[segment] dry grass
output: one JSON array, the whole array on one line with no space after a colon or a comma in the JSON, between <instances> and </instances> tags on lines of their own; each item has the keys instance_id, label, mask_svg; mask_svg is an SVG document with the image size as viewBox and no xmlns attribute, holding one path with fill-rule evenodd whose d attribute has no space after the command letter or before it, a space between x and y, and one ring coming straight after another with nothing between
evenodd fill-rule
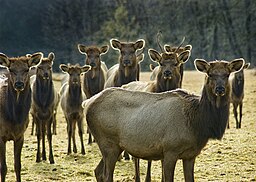
<instances>
[{"instance_id":1,"label":"dry grass","mask_svg":"<svg viewBox=\"0 0 256 182\"><path fill-rule=\"evenodd\" d=\"M244 112L244 116L241 129L235 129L235 120L231 111L230 122L231 129L227 129L222 141L210 141L197 158L195 168L195 177L196 181L256 181L256 111L256 85L254 71L249 70L245 72L246 81L245 85ZM56 163L52 165L47 161L39 163L35 163L36 157L36 136L31 136L31 123L26 132L24 145L22 153L22 181L38 181L42 182L55 181L61 181L65 182L70 181L96 181L94 175L93 171L97 165L100 159L100 153L96 144L86 145L86 155L74 154L67 156L67 143L66 124L61 110L59 107L57 118L57 135L53 137L53 145L55 161ZM186 71L184 77L183 88L199 94L204 80L204 75L194 71ZM117 163L115 171L115 181L133 181L134 169L132 161L122 161ZM7 180L9 182L15 181L15 176L13 164L13 142L7 142L7 163L8 167ZM157 161L152 164L152 175L153 181L160 181L161 177L161 171L160 162ZM184 181L181 161L178 161L175 173L175 181ZM146 171L146 162L142 160L141 169L142 182L144 180ZM142 73L142 80L148 80L150 73ZM60 81L55 81L55 85L59 90L60 86ZM80 142L77 140L78 150L80 153ZM87 143L88 135L85 133L85 143Z\"/></svg>"}]
</instances>

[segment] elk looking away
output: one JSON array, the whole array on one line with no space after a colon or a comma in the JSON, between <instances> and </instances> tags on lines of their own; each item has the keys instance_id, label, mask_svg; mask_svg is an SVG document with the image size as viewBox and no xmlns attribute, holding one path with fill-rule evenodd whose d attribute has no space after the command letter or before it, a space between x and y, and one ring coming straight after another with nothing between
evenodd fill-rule
<instances>
[{"instance_id":1,"label":"elk looking away","mask_svg":"<svg viewBox=\"0 0 256 182\"><path fill-rule=\"evenodd\" d=\"M31 114L36 125L37 145L37 149L36 162L41 162L41 155L40 142L42 139L42 159L46 161L45 140L45 136L47 133L47 137L49 146L49 160L52 165L54 162L52 147L52 133L51 128L54 118L54 111L57 106L56 106L59 101L59 97L57 92L54 87L52 79L52 65L55 57L54 53L50 53L47 58L43 58L41 62L38 66L36 72L36 78L32 85L32 99Z\"/></svg>"},{"instance_id":2,"label":"elk looking away","mask_svg":"<svg viewBox=\"0 0 256 182\"><path fill-rule=\"evenodd\" d=\"M240 71L235 73L232 78L231 81L232 92L231 93L231 101L233 105L233 111L236 122L236 129L241 128L242 116L243 101L244 95L244 69L247 69L250 65L250 63L246 63L242 69ZM239 106L239 120L238 118L238 114L237 109ZM228 124L228 129L229 127L229 122Z\"/></svg>"},{"instance_id":3,"label":"elk looking away","mask_svg":"<svg viewBox=\"0 0 256 182\"><path fill-rule=\"evenodd\" d=\"M111 38L110 43L113 49L117 50L120 52L119 63L118 65L115 65L108 70L106 83L105 84L105 88L112 87L119 87L130 82L134 81L139 80L139 72L140 70L139 61L144 58L142 55L142 59L140 55L143 53L137 53L137 50L139 50L143 49L145 45L145 41L142 39L140 39L135 42L120 42L120 41L116 39L112 39Z\"/></svg>"},{"instance_id":4,"label":"elk looking away","mask_svg":"<svg viewBox=\"0 0 256 182\"><path fill-rule=\"evenodd\" d=\"M80 78L82 73L86 73L91 67L86 65L82 67L78 65L68 65L62 64L61 63L60 68L63 72L68 73L69 77L68 82L63 85L62 85L60 93L61 97L60 102L61 103L61 107L65 116L65 118L67 122L68 144L68 149L67 154L69 155L71 152L71 139L72 137L73 145L73 152L77 154L77 150L75 138L75 133L76 123L78 127L78 131L81 142L81 152L84 156L85 152L83 141L83 120L84 116L82 106L81 107L82 102L85 98L85 96L81 88L81 78Z\"/></svg>"},{"instance_id":5,"label":"elk looking away","mask_svg":"<svg viewBox=\"0 0 256 182\"><path fill-rule=\"evenodd\" d=\"M174 181L174 171L177 160L182 158L185 181L194 181L194 169L195 159L207 143L209 139L221 139L225 131L229 115L230 97L230 87L228 83L228 78L231 72L239 71L243 67L244 59L237 59L230 62L224 61L219 61L207 62L201 59L195 59L195 65L198 71L206 74L206 77L201 96L190 94L182 90L177 90L160 93L152 93L133 91L117 88L109 88L96 95L83 103L88 124L92 133L96 140L102 154L102 158L95 170L95 175L98 181L113 181L113 174L116 162L121 152L125 150L136 158L140 158L148 160L162 160L164 181Z\"/></svg>"},{"instance_id":6,"label":"elk looking away","mask_svg":"<svg viewBox=\"0 0 256 182\"><path fill-rule=\"evenodd\" d=\"M4 182L6 177L7 172L6 157L6 142L12 140L14 141L14 165L16 176L16 181L19 182L21 181L21 153L23 145L24 139L24 132L26 131L29 121L29 112L31 105L31 93L29 73L30 68L39 64L43 55L42 53L36 53L32 55L29 58L25 56L14 58L9 58L4 54L0 52L0 66L7 68L7 74L6 72L7 80L0 83L0 148L0 174L1 182Z\"/></svg>"}]
</instances>

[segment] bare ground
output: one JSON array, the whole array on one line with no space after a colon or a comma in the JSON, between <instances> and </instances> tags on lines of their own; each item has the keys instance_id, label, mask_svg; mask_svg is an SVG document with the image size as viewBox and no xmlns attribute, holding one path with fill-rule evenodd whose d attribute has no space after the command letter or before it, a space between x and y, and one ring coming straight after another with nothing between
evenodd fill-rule
<instances>
[{"instance_id":1,"label":"bare ground","mask_svg":"<svg viewBox=\"0 0 256 182\"><path fill-rule=\"evenodd\" d=\"M256 77L255 70L249 70L245 72L246 81L245 86L245 91L243 120L241 129L235 129L235 122L232 111L232 105L231 107L230 124L231 128L226 130L226 133L221 141L209 141L196 160L195 171L195 177L196 181L256 181L256 91ZM57 135L53 135L53 144L55 164L49 164L49 161L38 163L35 162L36 158L36 136L31 136L31 123L26 132L24 145L22 153L22 181L38 181L42 182L57 181L69 182L82 181L96 181L93 171L97 165L101 157L97 144L87 145L88 134L84 134L84 140L86 149L86 153L84 156L79 153L67 156L67 143L66 124L61 110L59 107L57 118ZM184 77L183 88L195 93L199 94L204 80L204 75L194 71L186 71ZM115 181L125 181L123 182L133 181L134 171L133 161L122 161L117 163L114 176ZM15 181L15 176L13 164L13 142L7 142L7 159L8 171L6 181L10 182ZM161 167L159 161L154 161L152 167L152 177L153 181L161 181ZM175 181L184 181L181 161L178 161L175 172ZM142 160L141 165L141 177L143 182L145 177L147 162ZM142 80L148 80L150 73L142 73ZM60 82L54 81L58 90L60 87ZM80 143L77 136L78 151L80 152ZM46 144L47 148L47 156L48 154L48 144Z\"/></svg>"}]
</instances>

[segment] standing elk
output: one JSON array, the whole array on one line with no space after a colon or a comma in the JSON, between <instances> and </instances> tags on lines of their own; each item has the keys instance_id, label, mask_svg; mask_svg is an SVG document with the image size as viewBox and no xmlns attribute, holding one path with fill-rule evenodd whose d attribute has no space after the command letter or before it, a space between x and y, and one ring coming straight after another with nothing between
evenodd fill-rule
<instances>
[{"instance_id":1,"label":"standing elk","mask_svg":"<svg viewBox=\"0 0 256 182\"><path fill-rule=\"evenodd\" d=\"M80 44L78 44L78 49L81 54L85 54L86 56L85 64L90 65L91 69L83 75L83 90L86 95L87 98L89 98L103 90L106 79L107 72L108 70L104 62L101 61L101 55L105 54L108 52L109 46L105 45L101 47L91 46L87 46ZM90 132L88 128L89 137L88 140L88 144L92 144L92 137Z\"/></svg>"},{"instance_id":2,"label":"standing elk","mask_svg":"<svg viewBox=\"0 0 256 182\"><path fill-rule=\"evenodd\" d=\"M246 63L240 71L235 73L232 78L231 81L232 92L231 93L231 101L233 105L233 111L236 122L236 129L241 128L242 116L243 101L244 95L244 69L247 69L250 65L250 63ZM239 106L239 120L238 118L238 114L237 109ZM228 124L228 129L229 127L229 122Z\"/></svg>"},{"instance_id":3,"label":"standing elk","mask_svg":"<svg viewBox=\"0 0 256 182\"><path fill-rule=\"evenodd\" d=\"M83 103L88 126L96 140L102 155L102 158L95 170L95 174L97 181L103 181L112 182L115 165L121 152L125 150L134 157L149 160L161 160L163 169L163 181L173 181L175 166L178 159L182 159L185 181L194 181L194 166L196 158L207 143L209 139L222 139L226 128L229 115L230 101L230 87L228 80L230 73L238 71L244 66L244 60L241 58L230 62L224 61L217 61L207 62L202 59L195 59L195 66L199 72L205 73L206 77L201 96L197 96L180 89L172 91L160 93L152 93L133 91L117 88L109 88L96 95Z\"/></svg>"},{"instance_id":4,"label":"standing elk","mask_svg":"<svg viewBox=\"0 0 256 182\"><path fill-rule=\"evenodd\" d=\"M190 55L190 51L187 50L179 53L180 54L174 53L177 51L170 52L160 53L153 49L149 49L148 53L150 58L155 62L159 63L159 69L157 69L156 78L156 80L148 82L136 81L127 84L122 86L122 88L130 90L136 90L150 92L158 93L173 90L181 87L180 83L181 83L180 67L189 59ZM135 181L139 182L140 180L139 164L139 160L135 158ZM148 165L146 179L145 181L151 181L151 161L148 161Z\"/></svg>"},{"instance_id":5,"label":"standing elk","mask_svg":"<svg viewBox=\"0 0 256 182\"><path fill-rule=\"evenodd\" d=\"M60 101L61 107L65 116L65 118L67 122L68 144L68 150L67 154L69 155L71 152L71 138L73 142L73 152L77 154L77 150L75 138L75 135L76 123L78 127L78 131L81 142L81 152L84 156L85 152L83 141L83 121L84 115L82 105L81 107L82 102L85 98L85 96L82 90L81 85L81 78L80 78L82 73L86 73L91 67L86 65L82 67L78 65L68 65L62 64L61 63L60 68L64 73L68 73L69 77L68 82L63 85L62 86L60 92L61 97Z\"/></svg>"},{"instance_id":6,"label":"standing elk","mask_svg":"<svg viewBox=\"0 0 256 182\"><path fill-rule=\"evenodd\" d=\"M104 87L106 88L111 87L119 87L130 82L134 81L139 80L139 76L140 68L139 63L142 59L143 61L144 55L141 53L136 54L138 50L142 50L143 49L145 45L145 41L142 39L140 39L135 42L120 42L120 41L116 39L112 39L111 38L110 43L113 49L120 51L119 64L115 65L108 70L107 75L107 79Z\"/></svg>"},{"instance_id":7,"label":"standing elk","mask_svg":"<svg viewBox=\"0 0 256 182\"><path fill-rule=\"evenodd\" d=\"M31 93L29 73L30 68L39 64L43 55L42 53L36 53L32 55L29 58L25 56L14 58L9 58L4 54L0 52L0 66L7 68L7 80L3 82L0 82L0 147L0 174L1 182L4 182L6 177L7 172L6 157L6 142L12 140L14 141L14 165L16 176L16 181L19 182L21 181L21 153L24 141L24 132L26 131L29 121L29 112L31 105Z\"/></svg>"},{"instance_id":8,"label":"standing elk","mask_svg":"<svg viewBox=\"0 0 256 182\"><path fill-rule=\"evenodd\" d=\"M52 134L51 127L54 120L55 110L59 101L59 96L57 92L54 87L52 79L52 65L55 57L54 53L50 53L47 58L43 58L41 62L37 68L34 82L32 84L32 99L31 114L36 125L37 145L37 149L36 162L41 162L41 152L40 143L42 139L42 160L46 160L45 141L45 136L47 133L47 137L49 146L49 160L51 164L54 164L54 160L52 148Z\"/></svg>"}]
</instances>

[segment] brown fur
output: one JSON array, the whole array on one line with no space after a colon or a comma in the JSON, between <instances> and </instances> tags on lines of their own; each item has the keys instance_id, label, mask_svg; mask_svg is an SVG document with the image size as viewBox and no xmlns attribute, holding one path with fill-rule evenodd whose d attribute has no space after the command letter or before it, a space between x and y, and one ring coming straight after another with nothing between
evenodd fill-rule
<instances>
[{"instance_id":1,"label":"brown fur","mask_svg":"<svg viewBox=\"0 0 256 182\"><path fill-rule=\"evenodd\" d=\"M186 51L180 52L177 54L173 52L167 53L160 53L155 50L151 49L149 49L148 53L151 59L156 62L160 64L156 77L157 77L157 79L149 82L135 81L122 86L122 88L124 88L130 90L138 90L142 91L158 93L167 91L179 88L181 88L180 82L181 84L180 66L184 64L189 58L190 54L190 51ZM135 161L135 181L140 181L139 178L139 161ZM150 181L151 179L150 175L151 161L149 161L148 166L146 178L146 181ZM139 159L134 159L137 160Z\"/></svg>"},{"instance_id":2,"label":"brown fur","mask_svg":"<svg viewBox=\"0 0 256 182\"><path fill-rule=\"evenodd\" d=\"M164 48L165 52L170 53L174 53L174 52L178 54L178 55L182 52L186 51L186 50L191 52L192 48L192 45L187 45L183 47L174 47L171 46L166 44L165 46L164 44ZM150 80L155 80L156 78L156 76L159 70L159 66L155 66L153 69L151 65L150 68L152 72L150 76ZM180 85L182 86L183 75L184 69L184 65L182 64L181 63L180 68L181 81ZM178 50L176 49L178 48Z\"/></svg>"},{"instance_id":3,"label":"brown fur","mask_svg":"<svg viewBox=\"0 0 256 182\"><path fill-rule=\"evenodd\" d=\"M29 121L29 111L31 104L31 94L29 74L29 69L34 66L40 63L42 57L42 53L36 53L32 55L28 58L24 56L16 58L10 58L0 52L0 65L6 67L7 71L6 75L8 79L4 82L0 82L0 148L0 177L2 182L4 182L6 175L7 171L6 158L6 142L12 140L14 141L14 164L16 176L16 181L21 181L21 174L20 176L21 168L21 152L24 140L24 132L26 131Z\"/></svg>"},{"instance_id":4,"label":"brown fur","mask_svg":"<svg viewBox=\"0 0 256 182\"><path fill-rule=\"evenodd\" d=\"M80 78L82 73L86 73L91 67L86 65L82 67L78 65L68 65L61 64L60 67L61 70L69 75L69 79L67 83L62 86L60 91L61 95L61 107L65 116L66 122L67 122L68 144L68 149L67 154L69 155L71 152L71 138L73 142L73 152L77 154L77 149L75 139L75 135L76 123L78 127L78 131L81 143L81 152L84 156L85 152L83 141L83 120L84 116L82 107L81 105L83 100L86 98L82 91L81 84L81 78Z\"/></svg>"},{"instance_id":5,"label":"brown fur","mask_svg":"<svg viewBox=\"0 0 256 182\"><path fill-rule=\"evenodd\" d=\"M106 79L107 72L108 70L104 62L101 61L101 55L105 54L108 52L109 46L107 45L101 47L93 46L87 46L80 44L78 44L78 50L79 50L81 54L85 54L86 56L85 64L89 65L91 66L91 70L83 74L83 90L86 95L87 98L89 98L103 90ZM89 130L88 131L89 135L88 144L92 144L92 137Z\"/></svg>"},{"instance_id":6,"label":"brown fur","mask_svg":"<svg viewBox=\"0 0 256 182\"><path fill-rule=\"evenodd\" d=\"M194 181L194 167L195 159L199 154L209 139L221 139L224 133L229 115L230 95L230 87L228 83L228 78L230 73L241 69L244 63L243 59L235 60L231 62L223 61L214 61L209 63L204 60L196 59L195 64L197 70L206 74L205 82L201 96L191 95L185 91L179 90L160 93L151 93L131 91L115 88L107 89L87 101L83 103L88 125L96 140L102 154L102 159L95 170L95 175L98 181L113 181L113 174L116 162L121 152L125 150L135 157L150 160L162 160L163 166L164 181L173 181L175 165L178 159L182 159L185 179L185 181Z\"/></svg>"},{"instance_id":7,"label":"brown fur","mask_svg":"<svg viewBox=\"0 0 256 182\"><path fill-rule=\"evenodd\" d=\"M242 116L243 101L244 95L244 69L247 69L250 65L250 63L246 63L243 68L243 69L238 72L234 74L231 80L232 91L231 94L231 101L233 105L233 111L236 122L236 129L241 128ZM238 118L238 114L237 109L239 106L239 120ZM228 129L229 127L229 122L228 124Z\"/></svg>"},{"instance_id":8,"label":"brown fur","mask_svg":"<svg viewBox=\"0 0 256 182\"><path fill-rule=\"evenodd\" d=\"M59 97L57 92L54 87L52 79L52 66L54 58L54 54L50 53L47 58L43 58L41 63L37 66L36 78L32 86L32 100L31 113L36 125L37 145L37 151L36 162L40 162L42 157L42 160L46 160L45 141L45 136L47 133L47 137L49 146L49 160L52 165L54 161L52 146L52 135L51 126L54 120L54 113L56 106L59 101ZM40 143L42 139L42 156L41 155Z\"/></svg>"},{"instance_id":9,"label":"brown fur","mask_svg":"<svg viewBox=\"0 0 256 182\"><path fill-rule=\"evenodd\" d=\"M111 87L119 87L132 81L134 81L138 80L140 68L139 64L140 60L139 56L135 54L137 50L139 50L143 49L145 45L145 41L142 39L140 39L135 42L120 42L119 40L115 39L111 39L110 41L112 48L119 51L120 52L119 63L118 65L114 65L114 66L110 68L107 74L107 80L104 87L106 88Z\"/></svg>"}]
</instances>

